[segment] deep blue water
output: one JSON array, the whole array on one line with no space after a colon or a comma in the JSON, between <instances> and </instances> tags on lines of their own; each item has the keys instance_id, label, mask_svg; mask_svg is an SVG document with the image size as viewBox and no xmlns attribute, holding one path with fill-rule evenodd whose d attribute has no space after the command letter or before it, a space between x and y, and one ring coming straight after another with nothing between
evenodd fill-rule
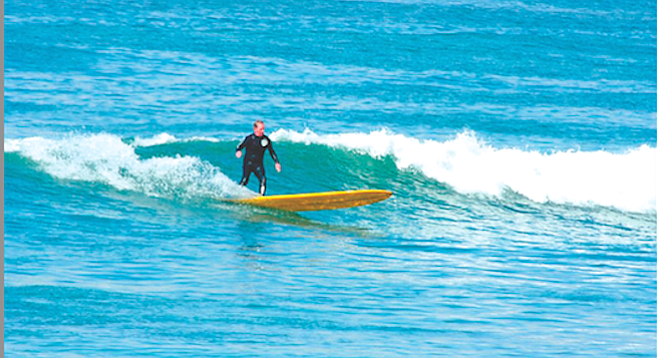
<instances>
[{"instance_id":1,"label":"deep blue water","mask_svg":"<svg viewBox=\"0 0 657 358\"><path fill-rule=\"evenodd\" d=\"M657 357L657 5L656 1L341 1L331 2L239 1L11 1L5 2L5 155L5 348L7 357L387 357L408 356ZM258 185L253 177L247 191L237 185L242 163L232 153L257 118L264 121L284 170L278 174L267 156L268 195L371 188L393 190L392 199L366 207L299 214L228 204L221 199L251 195Z\"/></svg>"}]
</instances>

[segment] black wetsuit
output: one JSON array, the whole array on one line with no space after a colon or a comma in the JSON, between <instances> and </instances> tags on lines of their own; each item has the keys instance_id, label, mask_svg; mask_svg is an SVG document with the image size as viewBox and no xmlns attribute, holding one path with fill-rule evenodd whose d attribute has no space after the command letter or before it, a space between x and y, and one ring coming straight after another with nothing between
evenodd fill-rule
<instances>
[{"instance_id":1,"label":"black wetsuit","mask_svg":"<svg viewBox=\"0 0 657 358\"><path fill-rule=\"evenodd\" d=\"M254 172L260 183L260 194L264 196L266 188L266 180L263 162L264 153L268 148L274 163L279 163L277 156L269 138L265 135L258 137L253 133L245 138L241 144L237 147L236 151L240 151L244 148L247 150L244 156L243 171L243 175L239 185L247 185L249 180L250 174Z\"/></svg>"}]
</instances>

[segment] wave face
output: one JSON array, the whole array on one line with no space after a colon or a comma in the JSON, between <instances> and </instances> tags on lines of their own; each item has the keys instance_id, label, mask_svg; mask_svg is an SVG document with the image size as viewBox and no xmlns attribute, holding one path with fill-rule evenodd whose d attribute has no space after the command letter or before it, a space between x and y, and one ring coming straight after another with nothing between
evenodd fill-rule
<instances>
[{"instance_id":1,"label":"wave face","mask_svg":"<svg viewBox=\"0 0 657 358\"><path fill-rule=\"evenodd\" d=\"M278 130L270 136L274 139L309 144L319 144L367 153L373 157L392 156L398 168L402 170L416 170L428 177L449 185L461 193L480 193L499 196L510 190L539 203L553 202L580 205L602 205L630 211L648 211L657 209L657 190L655 185L657 178L657 148L644 145L624 153L572 151L559 151L548 153L511 148L494 148L471 132L462 132L453 139L441 142L433 140L422 140L381 130L368 133L349 133L321 135L308 130L301 132L285 130Z\"/></svg>"},{"instance_id":2,"label":"wave face","mask_svg":"<svg viewBox=\"0 0 657 358\"><path fill-rule=\"evenodd\" d=\"M5 142L5 153L16 153L37 163L44 172L59 179L104 183L117 189L141 192L149 196L190 199L202 197L216 197L251 196L253 193L239 186L211 164L196 157L178 155L171 157L166 156L143 159L135 152L136 145L126 144L119 136L108 134L92 134L90 135L72 135L59 139L49 139L37 137L9 140ZM136 139L133 143L148 146L179 141L174 137L166 134L162 134L149 139Z\"/></svg>"},{"instance_id":3,"label":"wave face","mask_svg":"<svg viewBox=\"0 0 657 358\"><path fill-rule=\"evenodd\" d=\"M511 148L495 148L479 138L472 132L463 132L446 141L424 140L393 133L385 129L368 133L317 134L307 129L302 132L281 129L271 134L274 141L298 143L308 146L321 145L363 153L375 158L392 157L398 169L403 171L414 170L427 177L448 185L460 193L500 196L512 191L540 204L549 202L563 204L608 206L627 211L645 212L657 209L656 197L657 167L650 163L657 163L657 149L646 145L621 153L602 151L559 151L548 153ZM191 142L220 143L216 138L198 137L179 139L165 132L149 138L135 138L129 142L110 134L73 135L60 139L49 139L38 137L9 140L5 142L5 153L15 152L38 163L43 171L57 178L104 183L121 190L134 190L151 196L183 198L249 196L254 194L239 186L217 167L198 157L167 153L142 160L135 149Z\"/></svg>"},{"instance_id":4,"label":"wave face","mask_svg":"<svg viewBox=\"0 0 657 358\"><path fill-rule=\"evenodd\" d=\"M400 171L416 171L421 175L447 185L462 194L482 194L501 197L508 193L516 193L538 203L553 203L589 206L598 205L636 212L649 212L657 209L657 192L654 184L657 178L657 153L657 148L644 145L622 153L602 151L557 151L549 153L515 148L494 148L472 132L463 132L446 141L424 140L393 133L386 129L365 133L318 134L308 129L302 132L282 129L274 132L270 137L278 143L291 143L305 146L311 157L298 156L306 168L323 164L312 159L312 153L323 155L317 145L365 154L375 159L390 156ZM201 158L213 156L217 149L207 147L199 156L180 154L186 150L164 150L146 158L140 156L136 150L179 145L218 145L232 147L232 142L205 137L196 137L180 139L165 132L149 138L137 138L126 140L111 134L70 135L59 139L36 137L6 140L5 153L16 153L37 163L42 170L52 176L61 179L103 183L120 190L133 190L150 196L192 199L206 197L242 197L255 195L252 191L239 186L215 164ZM322 184L339 188L343 183L329 182ZM332 168L332 171L350 172L350 168ZM290 178L290 182L304 185L299 178ZM306 172L297 172L290 175L307 176Z\"/></svg>"}]
</instances>

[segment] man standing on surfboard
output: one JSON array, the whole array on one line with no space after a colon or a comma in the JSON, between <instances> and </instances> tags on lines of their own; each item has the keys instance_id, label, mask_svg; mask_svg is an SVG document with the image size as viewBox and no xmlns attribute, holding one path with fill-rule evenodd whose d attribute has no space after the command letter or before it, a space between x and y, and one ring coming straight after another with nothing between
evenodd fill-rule
<instances>
[{"instance_id":1,"label":"man standing on surfboard","mask_svg":"<svg viewBox=\"0 0 657 358\"><path fill-rule=\"evenodd\" d=\"M271 156L275 163L275 167L278 172L281 172L281 166L275 153L270 139L264 134L265 126L263 121L258 120L253 124L253 128L254 133L246 137L241 144L237 146L235 156L240 159L242 155L242 149L246 149L246 153L244 157L243 168L243 175L239 185L247 186L249 180L250 174L254 172L260 183L260 194L264 197L266 189L266 179L263 161L265 151L269 149Z\"/></svg>"}]
</instances>

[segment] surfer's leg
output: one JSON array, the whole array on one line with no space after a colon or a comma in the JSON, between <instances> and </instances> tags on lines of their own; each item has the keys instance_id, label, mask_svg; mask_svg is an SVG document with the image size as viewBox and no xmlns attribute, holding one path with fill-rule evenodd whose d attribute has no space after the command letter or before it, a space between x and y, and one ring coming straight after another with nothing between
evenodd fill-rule
<instances>
[{"instance_id":1,"label":"surfer's leg","mask_svg":"<svg viewBox=\"0 0 657 358\"><path fill-rule=\"evenodd\" d=\"M266 178L264 170L264 166L258 166L253 172L256 176L258 179L260 183L260 189L259 191L262 196L266 195L265 194L266 188Z\"/></svg>"},{"instance_id":2,"label":"surfer's leg","mask_svg":"<svg viewBox=\"0 0 657 358\"><path fill-rule=\"evenodd\" d=\"M243 175L240 182L240 185L245 186L248 184L249 178L252 171L250 167L251 166L249 166L245 164L243 167Z\"/></svg>"},{"instance_id":3,"label":"surfer's leg","mask_svg":"<svg viewBox=\"0 0 657 358\"><path fill-rule=\"evenodd\" d=\"M239 184L242 186L246 186L248 183L249 178L247 174L246 176L243 176Z\"/></svg>"}]
</instances>

